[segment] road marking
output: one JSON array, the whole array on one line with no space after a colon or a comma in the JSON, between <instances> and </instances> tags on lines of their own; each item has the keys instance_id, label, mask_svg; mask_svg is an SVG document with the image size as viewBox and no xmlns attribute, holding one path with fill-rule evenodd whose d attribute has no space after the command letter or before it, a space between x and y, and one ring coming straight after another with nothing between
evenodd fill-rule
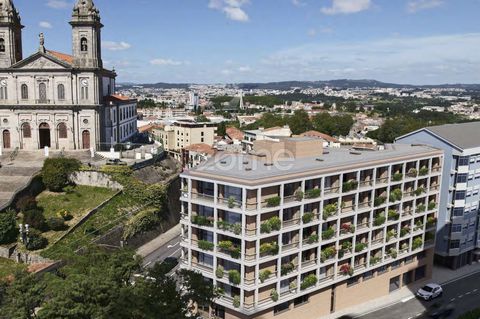
<instances>
[{"instance_id":1,"label":"road marking","mask_svg":"<svg viewBox=\"0 0 480 319\"><path fill-rule=\"evenodd\" d=\"M473 291L474 293L478 291L478 289L474 289Z\"/></svg>"},{"instance_id":2,"label":"road marking","mask_svg":"<svg viewBox=\"0 0 480 319\"><path fill-rule=\"evenodd\" d=\"M144 265L145 267L151 264L153 262L151 261L149 262Z\"/></svg>"},{"instance_id":3,"label":"road marking","mask_svg":"<svg viewBox=\"0 0 480 319\"><path fill-rule=\"evenodd\" d=\"M181 251L181 248L180 248L175 251L170 255L167 257L171 257Z\"/></svg>"},{"instance_id":4,"label":"road marking","mask_svg":"<svg viewBox=\"0 0 480 319\"><path fill-rule=\"evenodd\" d=\"M471 293L472 292L467 292L466 295L470 295Z\"/></svg>"},{"instance_id":5,"label":"road marking","mask_svg":"<svg viewBox=\"0 0 480 319\"><path fill-rule=\"evenodd\" d=\"M424 313L420 313L416 314L415 318L416 317L419 317Z\"/></svg>"},{"instance_id":6,"label":"road marking","mask_svg":"<svg viewBox=\"0 0 480 319\"><path fill-rule=\"evenodd\" d=\"M172 248L178 245L179 244L181 243L179 242L176 243L172 245L168 245L167 248Z\"/></svg>"},{"instance_id":7,"label":"road marking","mask_svg":"<svg viewBox=\"0 0 480 319\"><path fill-rule=\"evenodd\" d=\"M463 295L459 295L458 297L459 299L463 297Z\"/></svg>"},{"instance_id":8,"label":"road marking","mask_svg":"<svg viewBox=\"0 0 480 319\"><path fill-rule=\"evenodd\" d=\"M406 298L405 298L400 301L403 303L405 303L415 298L415 296L411 296Z\"/></svg>"},{"instance_id":9,"label":"road marking","mask_svg":"<svg viewBox=\"0 0 480 319\"><path fill-rule=\"evenodd\" d=\"M454 298L450 299L450 302L456 301L454 300L457 298Z\"/></svg>"}]
</instances>

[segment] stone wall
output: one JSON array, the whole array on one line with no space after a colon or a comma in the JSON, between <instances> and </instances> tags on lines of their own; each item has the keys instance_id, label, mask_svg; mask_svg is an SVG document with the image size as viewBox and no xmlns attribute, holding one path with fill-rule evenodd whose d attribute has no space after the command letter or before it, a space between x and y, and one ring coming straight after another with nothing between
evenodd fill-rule
<instances>
[{"instance_id":1,"label":"stone wall","mask_svg":"<svg viewBox=\"0 0 480 319\"><path fill-rule=\"evenodd\" d=\"M123 190L123 186L117 182L112 180L110 176L104 173L93 171L81 171L75 173L71 178L74 183L78 185L98 187L114 189Z\"/></svg>"}]
</instances>

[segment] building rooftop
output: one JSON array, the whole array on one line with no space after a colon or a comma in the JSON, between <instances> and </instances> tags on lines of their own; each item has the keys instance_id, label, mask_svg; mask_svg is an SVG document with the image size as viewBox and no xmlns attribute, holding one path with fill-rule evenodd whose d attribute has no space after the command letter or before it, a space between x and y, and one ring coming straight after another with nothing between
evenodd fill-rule
<instances>
[{"instance_id":1,"label":"building rooftop","mask_svg":"<svg viewBox=\"0 0 480 319\"><path fill-rule=\"evenodd\" d=\"M348 170L358 169L388 162L413 160L424 156L437 155L442 155L444 151L428 146L416 146L400 144L390 144L385 146L385 150L373 151L369 150L361 151L348 148L326 149L322 155L317 157L287 158L275 160L271 163L267 163L267 158L251 155L217 153L217 155L196 168L185 172L184 176L192 176L210 179L214 178L235 183L256 185L275 180L285 180L293 178L299 178Z\"/></svg>"},{"instance_id":2,"label":"building rooftop","mask_svg":"<svg viewBox=\"0 0 480 319\"><path fill-rule=\"evenodd\" d=\"M470 122L468 123L454 124L450 124L438 126L428 127L424 129L434 134L463 149L473 148L480 147L480 122Z\"/></svg>"}]
</instances>

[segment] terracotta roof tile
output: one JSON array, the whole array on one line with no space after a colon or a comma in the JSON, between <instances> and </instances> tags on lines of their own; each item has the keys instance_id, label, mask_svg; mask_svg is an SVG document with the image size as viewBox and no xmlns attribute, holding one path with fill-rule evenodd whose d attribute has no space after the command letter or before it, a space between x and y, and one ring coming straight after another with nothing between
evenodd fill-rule
<instances>
[{"instance_id":1,"label":"terracotta roof tile","mask_svg":"<svg viewBox=\"0 0 480 319\"><path fill-rule=\"evenodd\" d=\"M187 150L201 153L205 153L210 155L214 155L215 153L215 149L213 149L210 145L202 143L198 143L200 144L193 144L184 148Z\"/></svg>"},{"instance_id":2,"label":"terracotta roof tile","mask_svg":"<svg viewBox=\"0 0 480 319\"><path fill-rule=\"evenodd\" d=\"M226 130L226 132L227 136L231 138L231 139L235 139L240 141L244 139L244 133L240 130L234 127L228 127Z\"/></svg>"},{"instance_id":3,"label":"terracotta roof tile","mask_svg":"<svg viewBox=\"0 0 480 319\"><path fill-rule=\"evenodd\" d=\"M321 138L328 142L338 143L339 141L329 135L317 131L311 130L313 131L308 131L300 135L303 137L310 137Z\"/></svg>"},{"instance_id":4,"label":"terracotta roof tile","mask_svg":"<svg viewBox=\"0 0 480 319\"><path fill-rule=\"evenodd\" d=\"M66 54L54 51L48 50L46 52L56 58L71 65L73 65L74 56Z\"/></svg>"}]
</instances>

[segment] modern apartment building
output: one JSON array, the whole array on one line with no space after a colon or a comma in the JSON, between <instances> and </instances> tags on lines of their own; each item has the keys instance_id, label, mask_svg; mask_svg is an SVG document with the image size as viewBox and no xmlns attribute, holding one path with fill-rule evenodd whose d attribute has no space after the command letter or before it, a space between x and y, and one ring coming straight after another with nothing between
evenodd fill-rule
<instances>
[{"instance_id":1,"label":"modern apartment building","mask_svg":"<svg viewBox=\"0 0 480 319\"><path fill-rule=\"evenodd\" d=\"M480 197L480 121L471 123L444 125L424 128L401 137L397 139L397 143L421 143L433 146L445 150L445 164L443 168L443 180L441 188L441 202L437 227L436 256L436 261L454 269L463 266L475 260L480 260L479 211Z\"/></svg>"},{"instance_id":2,"label":"modern apartment building","mask_svg":"<svg viewBox=\"0 0 480 319\"><path fill-rule=\"evenodd\" d=\"M198 167L182 174L182 241L182 267L200 272L224 292L211 311L218 318L290 319L297 315L305 319L313 319L386 295L399 288L429 278L432 270L437 211L443 161L443 151L427 146L387 145L384 150L322 149L322 140L302 137L283 139L279 141L255 141L253 151L248 155L221 153Z\"/></svg>"},{"instance_id":3,"label":"modern apartment building","mask_svg":"<svg viewBox=\"0 0 480 319\"><path fill-rule=\"evenodd\" d=\"M176 159L180 161L182 160L182 150L194 144L206 144L210 146L213 146L217 128L215 123L202 123L183 121L177 121L171 125L167 125L161 129L154 129L152 133L155 139L159 140L162 144L165 150Z\"/></svg>"},{"instance_id":4,"label":"modern apartment building","mask_svg":"<svg viewBox=\"0 0 480 319\"><path fill-rule=\"evenodd\" d=\"M260 128L256 130L248 130L244 131L244 139L242 143L244 150L248 151L252 150L255 141L267 140L276 141L282 138L288 138L292 136L292 132L288 125L282 127L274 127L266 129L264 128Z\"/></svg>"}]
</instances>

